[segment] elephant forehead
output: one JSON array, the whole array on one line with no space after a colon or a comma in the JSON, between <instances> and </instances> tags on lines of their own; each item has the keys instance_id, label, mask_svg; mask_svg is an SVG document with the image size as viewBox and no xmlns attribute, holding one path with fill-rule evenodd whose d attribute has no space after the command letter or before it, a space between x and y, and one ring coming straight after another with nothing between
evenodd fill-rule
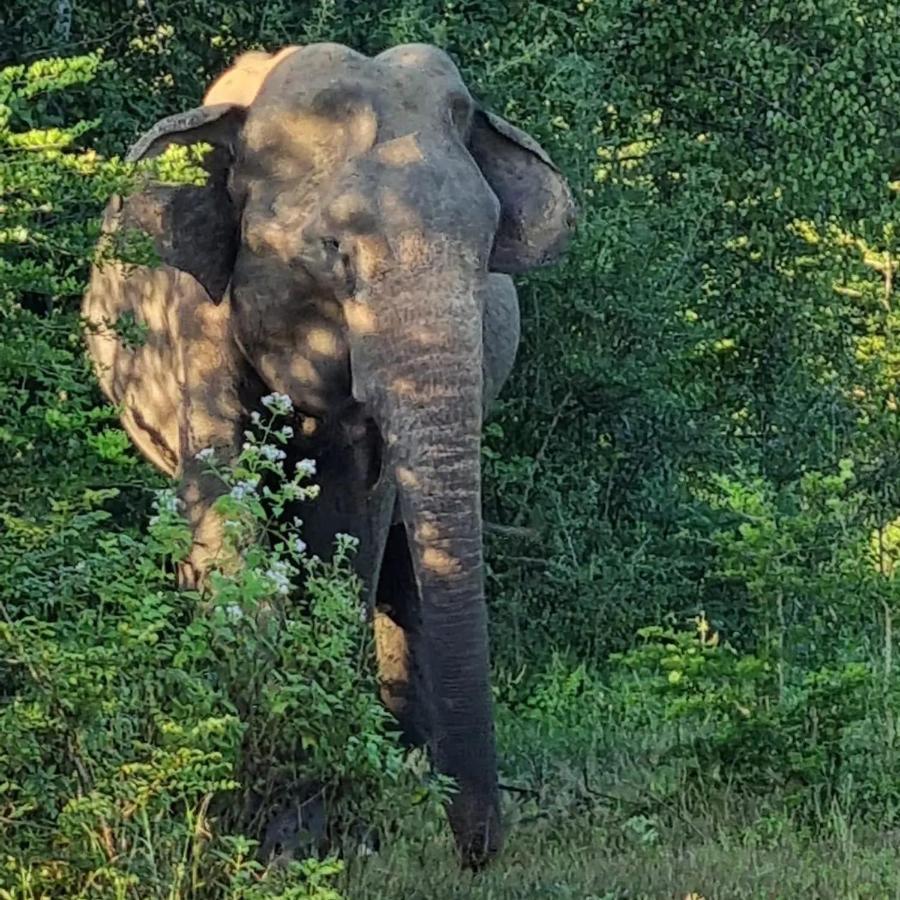
<instances>
[{"instance_id":1,"label":"elephant forehead","mask_svg":"<svg viewBox=\"0 0 900 900\"><path fill-rule=\"evenodd\" d=\"M449 124L448 109L452 104L456 120L467 118L461 110L472 106L471 98L454 63L443 51L425 44L402 45L371 59L340 45L319 43L288 54L270 71L251 108L247 129L254 149L274 141L277 132L290 133L296 142L305 143L336 139L340 145L345 131L354 136L354 143L389 140L419 129L445 128Z\"/></svg>"},{"instance_id":2,"label":"elephant forehead","mask_svg":"<svg viewBox=\"0 0 900 900\"><path fill-rule=\"evenodd\" d=\"M415 81L434 80L457 86L464 84L458 69L448 54L436 46L423 43L410 43L396 46L370 58L344 45L336 43L323 42L306 45L298 48L288 47L267 60L265 93L281 94L301 92L315 81L350 76L374 83L389 72L395 77L400 73ZM251 54L246 54L241 60L250 60ZM255 59L251 62L259 66Z\"/></svg>"},{"instance_id":3,"label":"elephant forehead","mask_svg":"<svg viewBox=\"0 0 900 900\"><path fill-rule=\"evenodd\" d=\"M313 44L285 56L269 72L256 97L254 107L292 107L314 109L324 116L337 117L341 112L340 108L347 100L358 99L372 87L377 77L370 59L346 47L336 44Z\"/></svg>"},{"instance_id":4,"label":"elephant forehead","mask_svg":"<svg viewBox=\"0 0 900 900\"><path fill-rule=\"evenodd\" d=\"M283 57L272 68L266 83L266 91L272 90L277 93L301 85L304 80L321 75L332 78L336 73L364 69L371 62L366 56L344 45L333 42L321 42L300 46L296 53Z\"/></svg>"},{"instance_id":5,"label":"elephant forehead","mask_svg":"<svg viewBox=\"0 0 900 900\"><path fill-rule=\"evenodd\" d=\"M306 169L328 169L347 157L364 153L375 144L378 124L375 112L371 105L363 101L344 108L340 116L323 115L311 109L289 103L275 104L254 108L244 128L244 157L247 164L258 170L262 177L280 177L279 166L289 165Z\"/></svg>"},{"instance_id":6,"label":"elephant forehead","mask_svg":"<svg viewBox=\"0 0 900 900\"><path fill-rule=\"evenodd\" d=\"M435 46L423 43L410 43L397 46L384 51L375 57L375 62L383 66L420 73L425 76L436 77L461 84L462 80L458 69L447 53Z\"/></svg>"}]
</instances>

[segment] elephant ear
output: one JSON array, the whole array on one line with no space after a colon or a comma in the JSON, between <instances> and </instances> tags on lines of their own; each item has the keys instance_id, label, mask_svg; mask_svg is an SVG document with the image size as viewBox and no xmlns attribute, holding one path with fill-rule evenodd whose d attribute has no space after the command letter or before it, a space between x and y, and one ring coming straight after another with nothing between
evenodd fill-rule
<instances>
[{"instance_id":1,"label":"elephant ear","mask_svg":"<svg viewBox=\"0 0 900 900\"><path fill-rule=\"evenodd\" d=\"M532 137L498 116L478 109L474 115L469 140L469 150L501 204L500 221L490 261L490 270L514 275L556 261L564 250L574 226L576 211L572 196L565 179L544 150Z\"/></svg>"},{"instance_id":2,"label":"elephant ear","mask_svg":"<svg viewBox=\"0 0 900 900\"><path fill-rule=\"evenodd\" d=\"M235 155L235 149L246 114L245 107L232 104L221 104L197 108L162 119L133 145L126 158L129 163L158 156L171 144L209 143L212 147L202 162L209 175L205 185L174 185L150 183L124 202L119 224L126 227L139 228L153 237L157 252L164 263L190 274L201 284L214 302L221 301L230 279L239 241L238 215L227 188L228 174Z\"/></svg>"}]
</instances>

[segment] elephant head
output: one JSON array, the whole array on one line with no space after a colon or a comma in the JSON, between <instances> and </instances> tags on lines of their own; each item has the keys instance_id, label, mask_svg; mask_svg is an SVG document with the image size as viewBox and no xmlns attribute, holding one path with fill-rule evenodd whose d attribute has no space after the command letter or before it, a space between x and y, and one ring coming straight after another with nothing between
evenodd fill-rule
<instances>
[{"instance_id":1,"label":"elephant head","mask_svg":"<svg viewBox=\"0 0 900 900\"><path fill-rule=\"evenodd\" d=\"M448 814L466 858L476 862L499 847L500 831L482 553L480 437L483 412L509 370L517 339L516 297L508 276L556 260L573 225L574 207L566 182L534 139L475 104L449 56L429 45L402 45L370 59L336 43L287 49L274 56L250 53L211 87L202 107L162 120L134 145L132 160L156 155L172 143L208 142L209 183L201 188L153 188L130 200L130 216L154 234L169 278L163 293L181 323L166 340L181 341L180 400L173 401L171 437L157 429L183 479L189 475L192 431L207 416L239 434L240 390L220 387L251 374L267 389L286 393L310 423L323 473L321 530L346 530L361 537L359 569L372 594L403 589L415 594L418 661L428 697L428 733L434 763L460 786ZM94 279L85 312L122 307L122 286ZM205 369L206 388L194 390L189 371L201 354L183 348L197 330L217 365ZM123 388L106 378L108 392L129 407ZM210 392L228 397L210 412ZM385 554L393 554L394 571L385 574ZM137 437L143 426L133 418L129 430ZM130 304L147 303L143 287ZM202 483L192 496L202 502Z\"/></svg>"}]
</instances>

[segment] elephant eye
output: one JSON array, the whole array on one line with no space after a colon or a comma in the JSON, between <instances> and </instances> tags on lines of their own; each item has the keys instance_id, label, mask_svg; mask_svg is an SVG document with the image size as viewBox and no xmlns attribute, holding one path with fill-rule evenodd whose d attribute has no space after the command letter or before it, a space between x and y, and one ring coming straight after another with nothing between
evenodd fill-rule
<instances>
[{"instance_id":1,"label":"elephant eye","mask_svg":"<svg viewBox=\"0 0 900 900\"><path fill-rule=\"evenodd\" d=\"M326 264L331 269L335 269L339 267L349 268L350 260L348 254L342 250L340 242L336 238L330 237L322 239L322 248Z\"/></svg>"},{"instance_id":2,"label":"elephant eye","mask_svg":"<svg viewBox=\"0 0 900 900\"><path fill-rule=\"evenodd\" d=\"M468 137L472 116L472 104L469 98L460 93L453 93L450 98L449 104L450 116L450 120L461 136Z\"/></svg>"},{"instance_id":3,"label":"elephant eye","mask_svg":"<svg viewBox=\"0 0 900 900\"><path fill-rule=\"evenodd\" d=\"M337 281L342 291L352 293L355 288L355 277L350 256L343 250L339 241L333 237L326 237L321 240L321 244L327 268Z\"/></svg>"}]
</instances>

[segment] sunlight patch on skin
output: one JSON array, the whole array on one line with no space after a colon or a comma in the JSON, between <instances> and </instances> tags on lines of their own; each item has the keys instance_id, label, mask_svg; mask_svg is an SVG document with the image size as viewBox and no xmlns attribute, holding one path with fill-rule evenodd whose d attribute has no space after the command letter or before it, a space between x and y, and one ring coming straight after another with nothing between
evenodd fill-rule
<instances>
[{"instance_id":1,"label":"sunlight patch on skin","mask_svg":"<svg viewBox=\"0 0 900 900\"><path fill-rule=\"evenodd\" d=\"M338 344L336 336L332 331L322 328L313 328L308 333L305 340L310 349L319 354L333 358L338 357Z\"/></svg>"},{"instance_id":2,"label":"sunlight patch on skin","mask_svg":"<svg viewBox=\"0 0 900 900\"><path fill-rule=\"evenodd\" d=\"M434 255L431 243L427 240L423 232L410 230L402 233L398 238L396 244L396 253L402 264L412 267L419 267L427 265Z\"/></svg>"},{"instance_id":3,"label":"sunlight patch on skin","mask_svg":"<svg viewBox=\"0 0 900 900\"><path fill-rule=\"evenodd\" d=\"M424 541L433 541L439 538L440 533L438 528L433 524L429 522L418 522L415 527L416 537Z\"/></svg>"},{"instance_id":4,"label":"sunlight patch on skin","mask_svg":"<svg viewBox=\"0 0 900 900\"><path fill-rule=\"evenodd\" d=\"M431 74L444 78L450 76L453 80L461 83L458 69L449 56L442 50L431 45L418 43L395 46L377 55L376 60L407 67L415 68L425 73Z\"/></svg>"},{"instance_id":5,"label":"sunlight patch on skin","mask_svg":"<svg viewBox=\"0 0 900 900\"><path fill-rule=\"evenodd\" d=\"M380 190L378 203L384 221L390 223L391 228L421 229L421 217L419 213L400 192L392 188L387 187Z\"/></svg>"},{"instance_id":6,"label":"sunlight patch on skin","mask_svg":"<svg viewBox=\"0 0 900 900\"><path fill-rule=\"evenodd\" d=\"M255 254L262 255L271 250L283 260L291 260L295 249L292 233L287 230L281 221L249 216L245 232L245 241L248 248Z\"/></svg>"},{"instance_id":7,"label":"sunlight patch on skin","mask_svg":"<svg viewBox=\"0 0 900 900\"><path fill-rule=\"evenodd\" d=\"M287 56L299 50L298 46L288 46L274 55L260 51L250 51L238 57L232 67L215 80L208 90L203 101L204 106L226 103L250 106L270 71Z\"/></svg>"},{"instance_id":8,"label":"sunlight patch on skin","mask_svg":"<svg viewBox=\"0 0 900 900\"><path fill-rule=\"evenodd\" d=\"M192 480L185 485L182 490L180 499L187 504L197 504L202 498L199 482Z\"/></svg>"},{"instance_id":9,"label":"sunlight patch on skin","mask_svg":"<svg viewBox=\"0 0 900 900\"><path fill-rule=\"evenodd\" d=\"M136 305L137 313L134 320L154 333L159 332L164 333L168 326L168 308L157 300L160 295L160 290L164 288L161 278L156 277L157 273L153 273L153 277L145 279L139 283L141 288L140 301ZM159 275L164 275L160 271Z\"/></svg>"},{"instance_id":10,"label":"sunlight patch on skin","mask_svg":"<svg viewBox=\"0 0 900 900\"><path fill-rule=\"evenodd\" d=\"M383 271L386 252L386 245L381 237L359 237L356 241L356 264L360 277L366 281L373 281Z\"/></svg>"},{"instance_id":11,"label":"sunlight patch on skin","mask_svg":"<svg viewBox=\"0 0 900 900\"><path fill-rule=\"evenodd\" d=\"M300 428L303 435L307 437L312 436L318 430L318 423L316 419L310 416L302 416L301 419Z\"/></svg>"},{"instance_id":12,"label":"sunlight patch on skin","mask_svg":"<svg viewBox=\"0 0 900 900\"><path fill-rule=\"evenodd\" d=\"M407 670L408 648L405 634L401 628L392 621L388 615L376 609L373 621L377 650L378 673L380 682L405 682L407 678Z\"/></svg>"},{"instance_id":13,"label":"sunlight patch on skin","mask_svg":"<svg viewBox=\"0 0 900 900\"><path fill-rule=\"evenodd\" d=\"M402 167L420 162L424 157L415 134L410 134L387 142L378 147L375 152L376 157L385 164L392 167Z\"/></svg>"},{"instance_id":14,"label":"sunlight patch on skin","mask_svg":"<svg viewBox=\"0 0 900 900\"><path fill-rule=\"evenodd\" d=\"M401 377L393 379L390 385L391 392L406 398L415 398L418 394L417 385L410 379Z\"/></svg>"},{"instance_id":15,"label":"sunlight patch on skin","mask_svg":"<svg viewBox=\"0 0 900 900\"><path fill-rule=\"evenodd\" d=\"M440 343L437 335L433 329L422 326L418 326L410 329L409 334L411 339L417 343L422 349L436 346Z\"/></svg>"},{"instance_id":16,"label":"sunlight patch on skin","mask_svg":"<svg viewBox=\"0 0 900 900\"><path fill-rule=\"evenodd\" d=\"M344 322L343 310L341 304L335 300L325 298L320 301L319 308L319 313L328 320L338 325L343 326Z\"/></svg>"},{"instance_id":17,"label":"sunlight patch on skin","mask_svg":"<svg viewBox=\"0 0 900 900\"><path fill-rule=\"evenodd\" d=\"M298 112L279 106L276 115L250 117L244 131L246 146L250 154L259 154L259 159L274 160L272 147L281 148L279 158L283 157L289 147L304 157L308 168L314 172L323 173L333 168L338 161L347 159L351 155L365 152L373 146L377 132L377 120L373 111L366 107L359 109L348 119L338 124L332 118L307 111Z\"/></svg>"},{"instance_id":18,"label":"sunlight patch on skin","mask_svg":"<svg viewBox=\"0 0 900 900\"><path fill-rule=\"evenodd\" d=\"M461 565L459 560L451 555L442 550L432 547L426 547L422 554L422 563L425 568L434 574L445 577L457 574L461 571Z\"/></svg>"},{"instance_id":19,"label":"sunlight patch on skin","mask_svg":"<svg viewBox=\"0 0 900 900\"><path fill-rule=\"evenodd\" d=\"M418 488L420 483L418 478L412 470L405 466L397 466L395 470L395 474L399 485L405 488L412 489Z\"/></svg>"},{"instance_id":20,"label":"sunlight patch on skin","mask_svg":"<svg viewBox=\"0 0 900 900\"><path fill-rule=\"evenodd\" d=\"M317 386L321 384L321 378L312 363L308 360L300 356L294 356L291 361L289 370L291 377L304 384L308 385Z\"/></svg>"},{"instance_id":21,"label":"sunlight patch on skin","mask_svg":"<svg viewBox=\"0 0 900 900\"><path fill-rule=\"evenodd\" d=\"M341 225L347 225L368 212L368 204L364 196L359 191L352 191L339 195L331 204L328 211L336 224Z\"/></svg>"},{"instance_id":22,"label":"sunlight patch on skin","mask_svg":"<svg viewBox=\"0 0 900 900\"><path fill-rule=\"evenodd\" d=\"M374 312L366 302L351 300L345 304L345 316L349 330L357 335L372 334L376 333L377 327L377 320Z\"/></svg>"}]
</instances>

